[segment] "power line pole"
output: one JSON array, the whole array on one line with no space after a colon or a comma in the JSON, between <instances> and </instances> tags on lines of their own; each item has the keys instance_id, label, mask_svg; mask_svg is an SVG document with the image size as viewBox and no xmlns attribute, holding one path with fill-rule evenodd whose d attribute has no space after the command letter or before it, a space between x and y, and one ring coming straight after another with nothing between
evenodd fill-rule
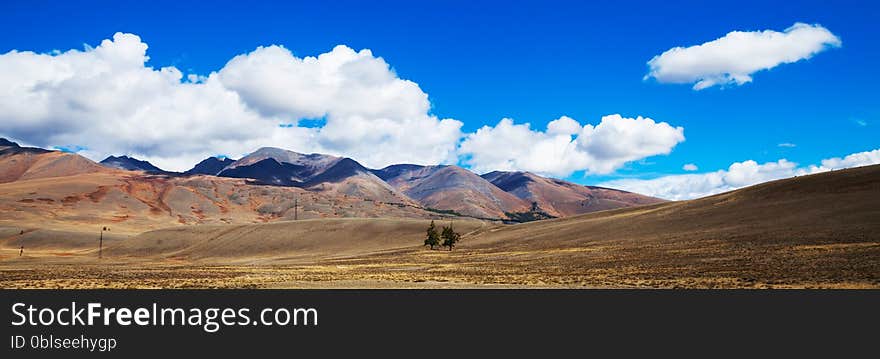
<instances>
[{"instance_id":1,"label":"power line pole","mask_svg":"<svg viewBox=\"0 0 880 359\"><path fill-rule=\"evenodd\" d=\"M298 198L295 198L295 203L294 207L295 213L295 220L298 220Z\"/></svg>"},{"instance_id":2,"label":"power line pole","mask_svg":"<svg viewBox=\"0 0 880 359\"><path fill-rule=\"evenodd\" d=\"M99 259L103 258L102 257L103 237L103 232L105 231L109 231L109 228L107 227L103 227L100 233L99 240Z\"/></svg>"}]
</instances>

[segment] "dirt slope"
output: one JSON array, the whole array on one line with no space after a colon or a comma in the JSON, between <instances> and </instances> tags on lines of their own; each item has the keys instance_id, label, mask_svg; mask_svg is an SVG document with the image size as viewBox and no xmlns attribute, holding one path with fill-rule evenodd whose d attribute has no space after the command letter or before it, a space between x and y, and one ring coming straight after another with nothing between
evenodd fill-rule
<instances>
[{"instance_id":1,"label":"dirt slope","mask_svg":"<svg viewBox=\"0 0 880 359\"><path fill-rule=\"evenodd\" d=\"M109 257L122 257L129 256L139 258L155 257L226 263L235 262L257 263L271 259L273 263L334 258L368 254L377 252L418 246L423 240L430 220L348 218L350 219L316 219L253 225L186 226L147 232L118 243L106 251ZM466 233L485 226L484 222L473 220L457 220L453 224L457 231ZM438 225L448 223L437 221Z\"/></svg>"},{"instance_id":2,"label":"dirt slope","mask_svg":"<svg viewBox=\"0 0 880 359\"><path fill-rule=\"evenodd\" d=\"M510 226L480 234L462 246L475 251L495 253L528 253L510 266L530 263L529 268L550 276L563 274L597 278L616 283L659 286L748 286L752 284L781 285L812 283L859 283L880 287L880 165L876 165L775 181L701 199L600 212L572 217Z\"/></svg>"}]
</instances>

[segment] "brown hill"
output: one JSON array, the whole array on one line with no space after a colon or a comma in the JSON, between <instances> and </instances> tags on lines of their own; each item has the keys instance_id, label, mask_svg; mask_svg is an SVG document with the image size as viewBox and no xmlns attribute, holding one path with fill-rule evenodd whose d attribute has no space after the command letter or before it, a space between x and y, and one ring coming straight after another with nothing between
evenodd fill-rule
<instances>
[{"instance_id":1,"label":"brown hill","mask_svg":"<svg viewBox=\"0 0 880 359\"><path fill-rule=\"evenodd\" d=\"M507 218L505 212L524 212L529 210L529 204L513 195L509 194L472 172L456 166L438 166L394 165L375 172L385 181L424 206L437 209L452 210L458 213L481 218Z\"/></svg>"},{"instance_id":2,"label":"brown hill","mask_svg":"<svg viewBox=\"0 0 880 359\"><path fill-rule=\"evenodd\" d=\"M6 287L64 286L159 286L230 287L257 286L289 287L410 286L437 287L447 283L482 287L491 284L580 287L636 287L765 288L769 287L880 288L880 184L880 164L776 181L701 199L611 210L531 223L508 225L456 222L456 228L465 235L454 252L427 250L420 245L427 222L383 219L315 220L246 225L186 226L146 233L113 243L107 250L110 258L97 267L94 252L75 258L34 251L29 258L18 258L14 230L0 229L5 248L0 253L0 284ZM54 238L60 248L87 248L89 238L75 239L73 245L63 247L66 236ZM40 264L62 262L87 264L82 266L48 266ZM231 263L250 264L245 266L206 266ZM41 248L52 248L51 242L40 242Z\"/></svg>"},{"instance_id":3,"label":"brown hill","mask_svg":"<svg viewBox=\"0 0 880 359\"><path fill-rule=\"evenodd\" d=\"M90 160L76 154L52 151L36 148L20 147L12 142L13 146L4 146L0 152L0 184L14 181L67 176L88 173L111 171L97 164Z\"/></svg>"},{"instance_id":4,"label":"brown hill","mask_svg":"<svg viewBox=\"0 0 880 359\"><path fill-rule=\"evenodd\" d=\"M527 251L533 260L545 263L538 266L530 265L529 269L550 276L566 274L591 283L613 283L617 285L664 286L752 286L756 285L833 286L880 286L880 201L880 164L775 181L700 199L599 212L565 218L516 225L484 233L463 245L481 252L501 253Z\"/></svg>"},{"instance_id":5,"label":"brown hill","mask_svg":"<svg viewBox=\"0 0 880 359\"><path fill-rule=\"evenodd\" d=\"M534 203L548 214L558 217L562 217L604 210L629 207L664 202L664 200L629 192L607 188L591 186L584 186L561 180L543 177L527 172L512 172L494 171L481 176L503 190L516 196L530 203Z\"/></svg>"},{"instance_id":6,"label":"brown hill","mask_svg":"<svg viewBox=\"0 0 880 359\"><path fill-rule=\"evenodd\" d=\"M22 180L0 184L0 224L76 231L93 225L95 229L108 224L115 232L136 233L148 230L187 224L256 223L293 219L355 217L435 218L437 214L397 202L385 202L327 192L317 192L295 187L253 185L242 179L201 176L180 177L160 175L149 175L138 172L108 170L71 176Z\"/></svg>"},{"instance_id":7,"label":"brown hill","mask_svg":"<svg viewBox=\"0 0 880 359\"><path fill-rule=\"evenodd\" d=\"M354 160L347 158L342 158L331 166L320 173L310 178L302 186L313 191L337 195L350 196L388 203L398 203L417 207L418 203L400 192Z\"/></svg>"}]
</instances>

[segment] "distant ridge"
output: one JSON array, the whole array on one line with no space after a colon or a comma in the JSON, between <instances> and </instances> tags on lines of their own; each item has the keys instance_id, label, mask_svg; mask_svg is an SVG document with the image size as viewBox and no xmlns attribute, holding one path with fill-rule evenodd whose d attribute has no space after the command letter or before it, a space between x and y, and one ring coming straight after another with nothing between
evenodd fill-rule
<instances>
[{"instance_id":1,"label":"distant ridge","mask_svg":"<svg viewBox=\"0 0 880 359\"><path fill-rule=\"evenodd\" d=\"M125 170L156 172L166 172L146 161L141 160L123 155L124 156L112 156L112 155L99 162L102 165L106 167Z\"/></svg>"},{"instance_id":2,"label":"distant ridge","mask_svg":"<svg viewBox=\"0 0 880 359\"><path fill-rule=\"evenodd\" d=\"M230 164L217 175L221 177L246 178L255 180L261 184L299 187L318 192L334 193L339 195L357 197L380 202L413 205L417 203L401 193L353 159L321 154L303 154L278 148L264 147Z\"/></svg>"},{"instance_id":3,"label":"distant ridge","mask_svg":"<svg viewBox=\"0 0 880 359\"><path fill-rule=\"evenodd\" d=\"M35 147L21 147L18 143L8 140L4 138L0 138L0 155L6 154L25 153L31 153L36 154L52 152L54 151Z\"/></svg>"},{"instance_id":4,"label":"distant ridge","mask_svg":"<svg viewBox=\"0 0 880 359\"><path fill-rule=\"evenodd\" d=\"M213 179L190 178L196 175L246 179L245 185L267 185L299 188L311 193L319 193L326 198L337 198L347 202L353 199L382 204L418 208L432 213L517 222L569 216L591 212L663 202L663 200L618 190L580 185L556 179L542 177L528 172L492 172L480 176L467 169L452 165L437 165L397 164L380 169L370 169L350 158L316 153L304 154L279 148L263 147L237 160L221 157L208 157L183 173L165 171L149 162L126 156L109 156L98 164L79 155L36 148L21 147L12 141L0 138L0 183L39 178L69 176L100 171L110 175L132 176L111 170L142 171L149 175L161 175L170 178L179 177L195 181L217 181ZM334 209L331 213L338 215L340 209ZM180 199L187 196L182 191Z\"/></svg>"},{"instance_id":5,"label":"distant ridge","mask_svg":"<svg viewBox=\"0 0 880 359\"><path fill-rule=\"evenodd\" d=\"M472 172L457 166L446 165L432 166L408 165L393 165L374 172L395 188L427 207L436 209L449 210L465 215L483 218L497 218L506 219L508 213L529 211L529 204L504 191Z\"/></svg>"},{"instance_id":6,"label":"distant ridge","mask_svg":"<svg viewBox=\"0 0 880 359\"><path fill-rule=\"evenodd\" d=\"M184 174L189 174L218 175L221 171L236 161L226 157L209 157L194 166L193 168L184 172Z\"/></svg>"},{"instance_id":7,"label":"distant ridge","mask_svg":"<svg viewBox=\"0 0 880 359\"><path fill-rule=\"evenodd\" d=\"M553 216L561 217L604 210L665 202L665 200L620 190L591 186L585 186L561 180L542 177L529 172L517 172L494 171L481 176L503 190L535 205Z\"/></svg>"},{"instance_id":8,"label":"distant ridge","mask_svg":"<svg viewBox=\"0 0 880 359\"><path fill-rule=\"evenodd\" d=\"M223 170L218 174L223 177L242 178L247 178L254 179L263 184L301 187L303 182L299 180L299 174L307 170L302 166L286 163L281 163L273 158L267 158L249 165L230 168Z\"/></svg>"},{"instance_id":9,"label":"distant ridge","mask_svg":"<svg viewBox=\"0 0 880 359\"><path fill-rule=\"evenodd\" d=\"M10 141L4 138L0 138L0 147L19 147L19 146L16 142Z\"/></svg>"}]
</instances>

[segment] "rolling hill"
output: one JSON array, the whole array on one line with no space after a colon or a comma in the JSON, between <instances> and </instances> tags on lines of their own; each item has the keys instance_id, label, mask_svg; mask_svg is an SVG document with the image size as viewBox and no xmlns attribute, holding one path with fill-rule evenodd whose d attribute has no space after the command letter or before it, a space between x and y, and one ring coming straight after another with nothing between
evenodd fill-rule
<instances>
[{"instance_id":1,"label":"rolling hill","mask_svg":"<svg viewBox=\"0 0 880 359\"><path fill-rule=\"evenodd\" d=\"M440 218L438 214L405 204L384 202L326 192L318 192L292 187L253 185L242 179L202 176L179 177L128 172L117 173L97 172L61 177L26 180L0 184L0 225L6 225L74 231L108 225L119 233L139 233L147 230L184 225L261 223L295 219L352 217L371 218L382 217L405 218Z\"/></svg>"},{"instance_id":2,"label":"rolling hill","mask_svg":"<svg viewBox=\"0 0 880 359\"><path fill-rule=\"evenodd\" d=\"M348 161L336 161L324 178L331 182L321 183L325 190L259 185L244 179L200 175L180 176L107 168L76 154L22 147L7 141L0 151L0 225L59 230L75 232L90 227L111 225L117 233L139 233L147 230L180 225L237 223L259 223L289 219L357 217L438 218L443 216L420 208L404 196L395 196L392 188L361 167Z\"/></svg>"},{"instance_id":3,"label":"rolling hill","mask_svg":"<svg viewBox=\"0 0 880 359\"><path fill-rule=\"evenodd\" d=\"M76 154L20 146L4 139L0 144L0 190L0 211L5 214L0 221L39 225L40 221L64 229L110 222L127 233L186 224L259 223L298 218L336 218L365 217L436 218L453 215L481 218L525 221L546 218L544 206L555 216L648 203L651 199L626 192L580 186L527 174L509 174L489 177L501 187L465 169L455 166L393 165L380 170L372 170L349 158L317 154L303 154L276 148L262 148L236 161L211 157L201 162L184 174L165 172L147 162L124 156L108 157L102 166ZM529 182L521 187L514 186L513 176L530 176Z\"/></svg>"},{"instance_id":4,"label":"rolling hill","mask_svg":"<svg viewBox=\"0 0 880 359\"><path fill-rule=\"evenodd\" d=\"M629 207L664 202L664 200L629 192L607 188L581 185L561 180L543 177L527 172L511 172L495 171L480 176L503 190L529 203L535 203L541 209L551 215L558 217L563 217L604 210Z\"/></svg>"},{"instance_id":5,"label":"rolling hill","mask_svg":"<svg viewBox=\"0 0 880 359\"><path fill-rule=\"evenodd\" d=\"M30 147L21 147L13 142L4 140L0 147L0 183L37 179L69 176L88 173L105 172L109 170L79 155Z\"/></svg>"},{"instance_id":6,"label":"rolling hill","mask_svg":"<svg viewBox=\"0 0 880 359\"><path fill-rule=\"evenodd\" d=\"M525 251L543 267L540 271L549 276L570 273L592 283L612 283L616 285L709 287L798 286L880 287L880 180L880 164L774 181L700 199L605 211L570 217L510 226L478 235L465 245L476 251L498 253Z\"/></svg>"},{"instance_id":7,"label":"rolling hill","mask_svg":"<svg viewBox=\"0 0 880 359\"><path fill-rule=\"evenodd\" d=\"M495 284L544 287L737 288L880 288L880 173L880 164L780 180L695 200L617 209L515 225L455 220L455 227L465 235L455 251L429 251L421 245L427 221L390 219L319 219L261 224L184 226L157 230L109 242L104 264L95 267L95 249L88 249L89 238L34 231L17 238L18 228L0 228L0 281L5 286L53 286L60 282L82 286L243 287L247 286L292 287L403 286L438 287L438 283L481 287ZM34 238L33 254L23 260L8 254L27 238ZM74 271L45 265L39 263L72 263Z\"/></svg>"}]
</instances>

